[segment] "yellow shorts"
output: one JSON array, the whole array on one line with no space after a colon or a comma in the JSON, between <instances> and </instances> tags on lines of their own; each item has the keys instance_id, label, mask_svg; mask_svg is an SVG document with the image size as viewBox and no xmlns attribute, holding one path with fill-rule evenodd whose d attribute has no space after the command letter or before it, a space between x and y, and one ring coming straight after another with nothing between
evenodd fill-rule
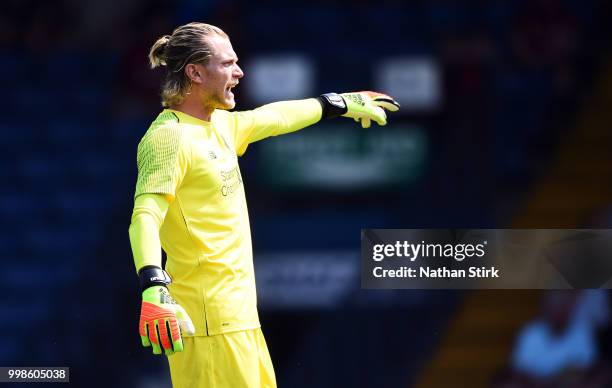
<instances>
[{"instance_id":1,"label":"yellow shorts","mask_svg":"<svg viewBox=\"0 0 612 388\"><path fill-rule=\"evenodd\" d=\"M275 376L272 364L265 340L260 328L255 329L211 336L183 337L184 350L168 357L173 388L276 388Z\"/></svg>"}]
</instances>

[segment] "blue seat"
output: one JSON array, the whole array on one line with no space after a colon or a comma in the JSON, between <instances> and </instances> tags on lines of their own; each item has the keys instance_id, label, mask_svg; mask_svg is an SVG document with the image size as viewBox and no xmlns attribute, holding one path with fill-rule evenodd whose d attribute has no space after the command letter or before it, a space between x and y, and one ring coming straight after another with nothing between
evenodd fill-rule
<instances>
[{"instance_id":1,"label":"blue seat","mask_svg":"<svg viewBox=\"0 0 612 388\"><path fill-rule=\"evenodd\" d=\"M68 181L70 165L65 165L62 161L56 157L48 155L40 154L28 159L21 160L20 170L25 183L32 187L42 190L47 190L64 184Z\"/></svg>"},{"instance_id":2,"label":"blue seat","mask_svg":"<svg viewBox=\"0 0 612 388\"><path fill-rule=\"evenodd\" d=\"M8 122L15 134L8 135L8 139L16 139L19 141L25 141L29 143L35 143L40 140L41 137L45 130L45 124L46 122L28 115L17 120L12 120ZM6 134L3 134L3 139L7 139Z\"/></svg>"},{"instance_id":3,"label":"blue seat","mask_svg":"<svg viewBox=\"0 0 612 388\"><path fill-rule=\"evenodd\" d=\"M0 84L3 88L11 86L18 88L22 85L23 80L28 78L26 76L31 67L27 57L23 53L6 51L0 51L0 62L2 65L2 71L0 71Z\"/></svg>"},{"instance_id":4,"label":"blue seat","mask_svg":"<svg viewBox=\"0 0 612 388\"><path fill-rule=\"evenodd\" d=\"M111 80L117 61L117 54L108 52L91 52L71 50L64 50L64 51L53 53L46 58L44 64L44 77L50 86L54 85L59 88L68 86L64 76L66 74L70 74L70 85L106 85Z\"/></svg>"},{"instance_id":5,"label":"blue seat","mask_svg":"<svg viewBox=\"0 0 612 388\"><path fill-rule=\"evenodd\" d=\"M59 119L47 125L48 130L45 134L45 142L56 150L70 150L73 152L68 155L71 159L74 157L74 152L86 152L90 149L95 149L101 139L101 132L96 125L85 121L75 120L72 117L67 119Z\"/></svg>"}]
</instances>

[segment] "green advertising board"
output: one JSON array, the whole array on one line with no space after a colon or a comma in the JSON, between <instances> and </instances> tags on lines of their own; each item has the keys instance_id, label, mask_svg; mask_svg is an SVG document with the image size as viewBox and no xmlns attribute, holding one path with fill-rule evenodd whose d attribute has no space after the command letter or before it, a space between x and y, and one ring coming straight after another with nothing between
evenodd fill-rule
<instances>
[{"instance_id":1,"label":"green advertising board","mask_svg":"<svg viewBox=\"0 0 612 388\"><path fill-rule=\"evenodd\" d=\"M383 127L372 126L368 129L361 129L358 125L329 123L325 125L319 125L294 133L268 139L260 144L260 165L263 178L267 184L280 189L309 189L334 191L355 190L367 190L405 185L416 181L424 170L428 153L428 140L424 128L410 125L390 125Z\"/></svg>"}]
</instances>

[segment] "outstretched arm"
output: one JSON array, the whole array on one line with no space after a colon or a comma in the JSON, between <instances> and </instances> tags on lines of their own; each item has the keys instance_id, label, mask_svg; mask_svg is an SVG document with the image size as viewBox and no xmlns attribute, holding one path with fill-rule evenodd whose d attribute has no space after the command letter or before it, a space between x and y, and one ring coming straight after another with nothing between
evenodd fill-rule
<instances>
[{"instance_id":1,"label":"outstretched arm","mask_svg":"<svg viewBox=\"0 0 612 388\"><path fill-rule=\"evenodd\" d=\"M372 120L381 125L386 125L386 115L384 110L397 111L400 105L390 97L379 92L360 92L340 94L330 93L322 95L320 97L301 100L284 101L268 104L250 111L236 112L231 113L231 126L234 132L235 147L238 155L242 155L249 144L271 136L275 136L296 131L316 123L323 119L341 116L352 118L356 121L360 121L364 128L369 127Z\"/></svg>"},{"instance_id":2,"label":"outstretched arm","mask_svg":"<svg viewBox=\"0 0 612 388\"><path fill-rule=\"evenodd\" d=\"M244 154L249 144L271 136L275 136L296 131L316 123L321 119L322 107L319 101L313 97L309 99L284 101L264 105L253 110L247 111L232 112L230 115L230 126L233 132L236 153L240 155Z\"/></svg>"}]
</instances>

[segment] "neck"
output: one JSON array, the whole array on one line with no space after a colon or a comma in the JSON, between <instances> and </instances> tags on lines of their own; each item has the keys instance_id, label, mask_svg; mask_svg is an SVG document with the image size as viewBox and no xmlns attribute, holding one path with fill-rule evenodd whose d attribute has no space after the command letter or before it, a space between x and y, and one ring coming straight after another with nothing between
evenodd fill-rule
<instances>
[{"instance_id":1,"label":"neck","mask_svg":"<svg viewBox=\"0 0 612 388\"><path fill-rule=\"evenodd\" d=\"M210 121L214 108L203 104L201 102L191 98L187 98L179 104L173 106L170 108L197 118L204 121Z\"/></svg>"}]
</instances>

